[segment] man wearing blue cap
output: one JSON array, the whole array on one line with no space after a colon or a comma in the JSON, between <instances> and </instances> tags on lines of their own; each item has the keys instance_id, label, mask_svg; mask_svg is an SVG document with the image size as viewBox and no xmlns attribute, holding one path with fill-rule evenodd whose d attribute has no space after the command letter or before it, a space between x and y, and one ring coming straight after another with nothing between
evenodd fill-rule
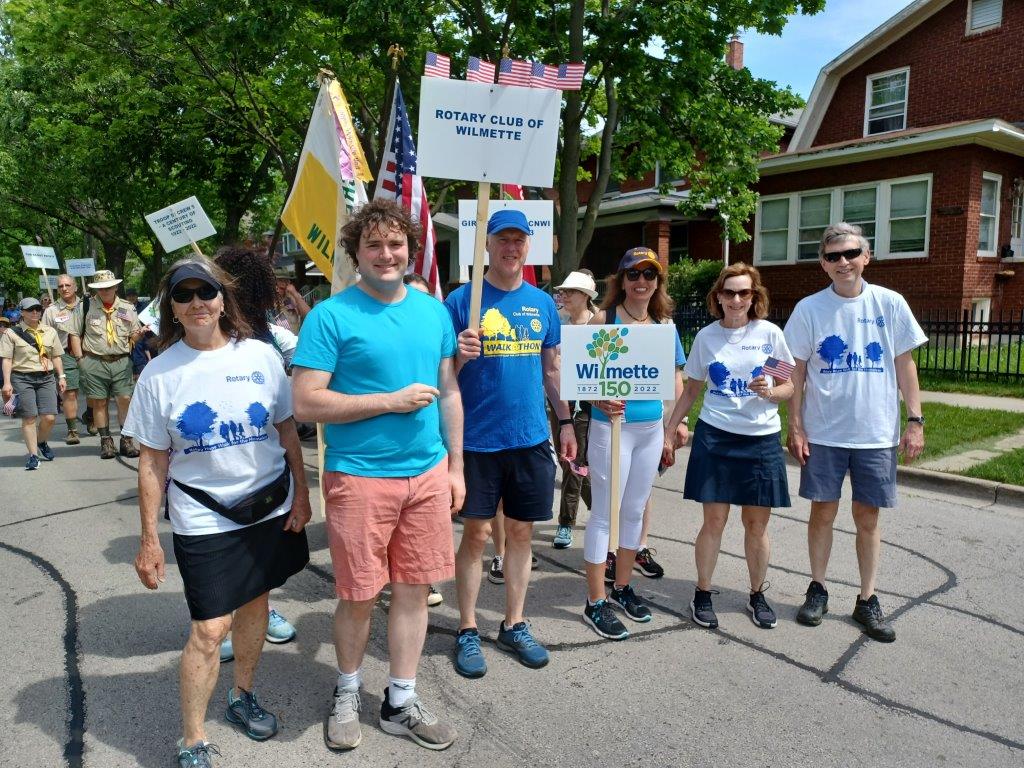
<instances>
[{"instance_id":1,"label":"man wearing blue cap","mask_svg":"<svg viewBox=\"0 0 1024 768\"><path fill-rule=\"evenodd\" d=\"M506 608L496 645L516 655L522 664L536 669L548 663L548 651L534 639L523 613L531 566L531 541L534 522L551 520L555 472L544 400L545 392L559 417L560 441L566 461L575 459L576 441L568 405L559 399L560 323L552 297L523 280L522 273L533 233L523 212L504 208L489 217L487 232L489 268L484 277L479 331L470 328L471 285L465 285L452 292L445 302L458 335L457 368L464 409L464 461L467 495L461 513L465 527L455 563L460 622L455 651L455 670L465 677L482 677L486 671L476 619L476 605L481 579L481 558L500 501L504 504L506 543L504 565Z\"/></svg>"}]
</instances>

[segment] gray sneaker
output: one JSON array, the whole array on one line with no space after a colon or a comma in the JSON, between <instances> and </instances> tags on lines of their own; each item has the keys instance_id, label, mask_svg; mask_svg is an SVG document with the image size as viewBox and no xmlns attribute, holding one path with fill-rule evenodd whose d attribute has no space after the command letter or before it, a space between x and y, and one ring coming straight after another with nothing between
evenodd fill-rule
<instances>
[{"instance_id":1,"label":"gray sneaker","mask_svg":"<svg viewBox=\"0 0 1024 768\"><path fill-rule=\"evenodd\" d=\"M178 752L177 761L178 768L212 768L213 764L210 754L221 755L216 745L201 741L189 747L184 747L184 740L180 739L177 743Z\"/></svg>"},{"instance_id":2,"label":"gray sneaker","mask_svg":"<svg viewBox=\"0 0 1024 768\"><path fill-rule=\"evenodd\" d=\"M394 707L390 704L388 690L385 689L380 715L380 726L386 732L394 735L407 736L419 745L432 750L444 750L452 744L458 735L452 726L440 723L437 717L424 708L418 697L414 697L400 707Z\"/></svg>"},{"instance_id":3,"label":"gray sneaker","mask_svg":"<svg viewBox=\"0 0 1024 768\"><path fill-rule=\"evenodd\" d=\"M361 733L359 723L359 713L361 706L359 691L350 691L342 690L336 687L333 696L333 704L331 712L325 720L324 731L324 740L327 747L334 751L346 751L356 748L361 742Z\"/></svg>"},{"instance_id":4,"label":"gray sneaker","mask_svg":"<svg viewBox=\"0 0 1024 768\"><path fill-rule=\"evenodd\" d=\"M233 694L233 689L228 689L228 707L225 713L226 720L240 728L253 740L262 741L270 738L278 732L278 724L276 716L264 710L258 702L254 693L240 688L241 696L236 698Z\"/></svg>"}]
</instances>

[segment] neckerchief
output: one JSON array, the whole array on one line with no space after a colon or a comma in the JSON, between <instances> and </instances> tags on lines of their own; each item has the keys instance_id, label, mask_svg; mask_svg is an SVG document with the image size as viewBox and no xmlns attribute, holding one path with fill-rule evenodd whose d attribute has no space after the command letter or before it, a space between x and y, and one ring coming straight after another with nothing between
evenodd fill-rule
<instances>
[{"instance_id":1,"label":"neckerchief","mask_svg":"<svg viewBox=\"0 0 1024 768\"><path fill-rule=\"evenodd\" d=\"M101 308L106 316L106 338L108 347L112 348L115 347L116 341L113 317L116 306L116 301L110 306L109 310L106 306L101 304Z\"/></svg>"},{"instance_id":2,"label":"neckerchief","mask_svg":"<svg viewBox=\"0 0 1024 768\"><path fill-rule=\"evenodd\" d=\"M34 329L22 324L23 329L34 339L36 347L37 347L41 365L44 371L48 371L50 368L49 359L46 353L46 348L43 342L44 335L41 329Z\"/></svg>"}]
</instances>

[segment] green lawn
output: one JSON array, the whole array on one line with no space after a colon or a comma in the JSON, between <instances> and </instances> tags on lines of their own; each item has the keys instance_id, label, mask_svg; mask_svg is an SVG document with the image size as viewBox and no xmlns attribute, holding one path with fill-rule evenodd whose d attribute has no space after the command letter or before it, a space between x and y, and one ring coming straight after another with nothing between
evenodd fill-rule
<instances>
[{"instance_id":1,"label":"green lawn","mask_svg":"<svg viewBox=\"0 0 1024 768\"><path fill-rule=\"evenodd\" d=\"M1024 486L1024 449L1019 449L1001 455L984 463L967 470L963 474L973 477L991 480L1020 486Z\"/></svg>"},{"instance_id":2,"label":"green lawn","mask_svg":"<svg viewBox=\"0 0 1024 768\"><path fill-rule=\"evenodd\" d=\"M914 356L919 368L923 370L938 368L956 370L963 369L968 372L976 372L983 375L990 372L1007 373L1024 373L1024 349L1020 343L999 344L994 335L992 346L987 345L969 346L966 351L966 356L960 347L939 347L923 346L914 351ZM1003 340L1009 338L1004 335Z\"/></svg>"},{"instance_id":3,"label":"green lawn","mask_svg":"<svg viewBox=\"0 0 1024 768\"><path fill-rule=\"evenodd\" d=\"M920 372L919 377L921 389L932 391L953 392L996 396L1024 398L1024 381L1017 383L1006 383L972 380L966 380L951 378L928 372Z\"/></svg>"}]
</instances>

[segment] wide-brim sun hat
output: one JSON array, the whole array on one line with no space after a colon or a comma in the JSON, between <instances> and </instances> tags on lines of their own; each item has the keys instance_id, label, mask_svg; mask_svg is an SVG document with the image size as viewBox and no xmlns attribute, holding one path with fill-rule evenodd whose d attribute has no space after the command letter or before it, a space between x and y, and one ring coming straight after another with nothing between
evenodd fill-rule
<instances>
[{"instance_id":1,"label":"wide-brim sun hat","mask_svg":"<svg viewBox=\"0 0 1024 768\"><path fill-rule=\"evenodd\" d=\"M635 247L626 251L618 266L618 272L622 272L629 269L638 267L643 264L649 263L657 269L660 275L664 275L664 269L658 258L657 254L652 250L646 247Z\"/></svg>"},{"instance_id":2,"label":"wide-brim sun hat","mask_svg":"<svg viewBox=\"0 0 1024 768\"><path fill-rule=\"evenodd\" d=\"M574 290L579 291L587 295L590 299L594 299L597 295L596 284L593 278L578 271L574 271L569 273L563 282L554 289L559 291L566 290Z\"/></svg>"},{"instance_id":3,"label":"wide-brim sun hat","mask_svg":"<svg viewBox=\"0 0 1024 768\"><path fill-rule=\"evenodd\" d=\"M99 270L93 276L93 281L87 284L90 289L101 289L113 287L121 284L123 280L116 278L113 272L109 270Z\"/></svg>"}]
</instances>

